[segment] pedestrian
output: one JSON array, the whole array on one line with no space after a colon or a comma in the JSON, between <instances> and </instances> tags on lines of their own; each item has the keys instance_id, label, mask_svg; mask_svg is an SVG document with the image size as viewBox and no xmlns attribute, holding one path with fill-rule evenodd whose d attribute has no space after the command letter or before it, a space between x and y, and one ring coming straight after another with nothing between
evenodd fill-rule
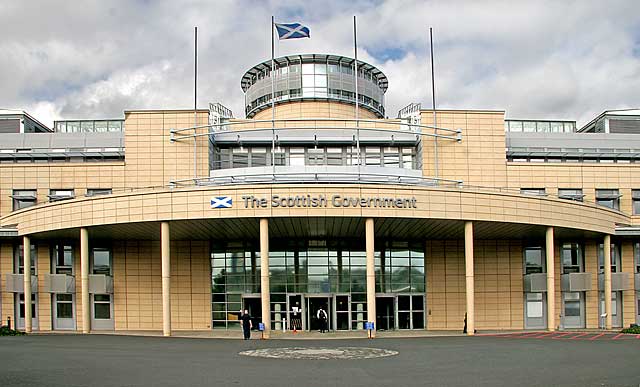
<instances>
[{"instance_id":1,"label":"pedestrian","mask_svg":"<svg viewBox=\"0 0 640 387\"><path fill-rule=\"evenodd\" d=\"M326 312L321 306L317 313L317 317L320 323L321 333L323 333L327 331L327 323L328 317Z\"/></svg>"},{"instance_id":2,"label":"pedestrian","mask_svg":"<svg viewBox=\"0 0 640 387\"><path fill-rule=\"evenodd\" d=\"M249 340L250 338L251 330L253 326L252 325L251 317L249 314L248 310L244 310L244 312L240 319L241 321L243 331L244 339L245 340Z\"/></svg>"}]
</instances>

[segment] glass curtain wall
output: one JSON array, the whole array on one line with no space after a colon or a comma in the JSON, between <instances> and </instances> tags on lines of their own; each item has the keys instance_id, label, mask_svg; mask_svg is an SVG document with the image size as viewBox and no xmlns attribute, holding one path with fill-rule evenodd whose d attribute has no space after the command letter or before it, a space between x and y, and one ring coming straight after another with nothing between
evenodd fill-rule
<instances>
[{"instance_id":1,"label":"glass curtain wall","mask_svg":"<svg viewBox=\"0 0 640 387\"><path fill-rule=\"evenodd\" d=\"M271 311L272 326L276 328L283 311L287 311L287 294L332 295L341 294L350 296L351 329L361 329L366 318L366 255L364 241L345 240L331 241L322 240L294 241L272 240L270 244L269 262ZM243 297L260 294L260 257L258 242L221 242L213 241L211 256L212 278L212 322L214 328L239 328L238 319ZM402 313L413 313L413 329L424 328L424 298L425 286L424 251L420 243L398 242L382 242L382 249L375 252L376 278L376 292L408 295L417 294L422 301L416 300ZM411 324L400 324L401 328L412 328Z\"/></svg>"}]
</instances>

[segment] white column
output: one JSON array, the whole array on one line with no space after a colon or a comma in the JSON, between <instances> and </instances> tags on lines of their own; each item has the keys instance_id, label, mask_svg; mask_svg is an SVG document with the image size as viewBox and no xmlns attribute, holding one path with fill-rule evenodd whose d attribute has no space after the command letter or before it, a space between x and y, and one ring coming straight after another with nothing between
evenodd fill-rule
<instances>
[{"instance_id":1,"label":"white column","mask_svg":"<svg viewBox=\"0 0 640 387\"><path fill-rule=\"evenodd\" d=\"M171 336L171 305L170 288L171 284L170 265L170 228L168 222L161 222L161 250L162 272L162 299L163 321L163 336Z\"/></svg>"},{"instance_id":2,"label":"white column","mask_svg":"<svg viewBox=\"0 0 640 387\"><path fill-rule=\"evenodd\" d=\"M550 331L554 331L556 326L555 317L555 265L554 254L555 253L554 246L554 227L547 227L546 232L546 250L545 248L546 258L547 284L547 329Z\"/></svg>"},{"instance_id":3,"label":"white column","mask_svg":"<svg viewBox=\"0 0 640 387\"><path fill-rule=\"evenodd\" d=\"M612 307L611 300L612 296L611 275L611 235L605 235L604 240L604 244L603 248L604 252L604 300L606 317L605 320L605 329L612 329Z\"/></svg>"},{"instance_id":4,"label":"white column","mask_svg":"<svg viewBox=\"0 0 640 387\"><path fill-rule=\"evenodd\" d=\"M267 339L270 337L270 332L271 328L270 323L270 289L269 266L269 220L266 218L260 218L260 249L261 291L262 313L262 320L264 327L263 337Z\"/></svg>"},{"instance_id":5,"label":"white column","mask_svg":"<svg viewBox=\"0 0 640 387\"><path fill-rule=\"evenodd\" d=\"M466 300L467 322L467 335L473 336L475 332L475 317L474 312L475 308L474 299L474 262L473 239L473 223L470 221L466 221L464 225L465 247L465 268L466 290Z\"/></svg>"},{"instance_id":6,"label":"white column","mask_svg":"<svg viewBox=\"0 0 640 387\"><path fill-rule=\"evenodd\" d=\"M365 221L366 256L366 278L367 300L367 321L376 323L376 307L375 284L374 238L374 218L366 218ZM371 333L371 337L375 337L376 335L377 326L375 326Z\"/></svg>"},{"instance_id":7,"label":"white column","mask_svg":"<svg viewBox=\"0 0 640 387\"><path fill-rule=\"evenodd\" d=\"M90 295L89 292L89 251L88 230L85 228L80 228L80 255L81 277L81 299L82 321L82 329L83 333L90 333L91 309Z\"/></svg>"},{"instance_id":8,"label":"white column","mask_svg":"<svg viewBox=\"0 0 640 387\"><path fill-rule=\"evenodd\" d=\"M23 238L23 261L24 297L25 332L29 333L32 332L32 306L31 299L32 295L31 288L31 248L30 239L26 234Z\"/></svg>"}]
</instances>

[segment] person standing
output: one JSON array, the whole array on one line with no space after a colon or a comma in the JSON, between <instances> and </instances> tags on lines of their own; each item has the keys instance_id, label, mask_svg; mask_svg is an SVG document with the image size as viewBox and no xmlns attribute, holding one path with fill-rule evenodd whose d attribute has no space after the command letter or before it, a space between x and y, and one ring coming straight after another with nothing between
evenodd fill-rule
<instances>
[{"instance_id":1,"label":"person standing","mask_svg":"<svg viewBox=\"0 0 640 387\"><path fill-rule=\"evenodd\" d=\"M248 310L244 310L244 312L240 319L241 321L242 328L243 330L244 340L249 340L251 332L252 326L251 316L249 314Z\"/></svg>"},{"instance_id":2,"label":"person standing","mask_svg":"<svg viewBox=\"0 0 640 387\"><path fill-rule=\"evenodd\" d=\"M323 333L327 331L327 323L328 317L326 312L321 306L317 313L317 317L320 323L321 333Z\"/></svg>"}]
</instances>

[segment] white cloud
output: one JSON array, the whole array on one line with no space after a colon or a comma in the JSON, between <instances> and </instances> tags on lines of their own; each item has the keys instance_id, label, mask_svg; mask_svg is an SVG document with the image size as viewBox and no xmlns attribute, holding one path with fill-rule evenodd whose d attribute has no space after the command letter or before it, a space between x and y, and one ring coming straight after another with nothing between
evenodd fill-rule
<instances>
[{"instance_id":1,"label":"white cloud","mask_svg":"<svg viewBox=\"0 0 640 387\"><path fill-rule=\"evenodd\" d=\"M167 0L158 2L88 2L79 7L75 3L36 1L0 5L0 52L0 106L26 109L46 123L56 118L120 117L124 109L192 107L193 89L193 25L199 25L199 105L205 107L207 102L222 102L241 117L243 98L238 81L247 68L270 57L269 19L302 21L311 27L312 38L276 43L277 55L306 52L334 53L352 56L352 16L358 14L359 57L381 68L388 76L391 84L386 98L389 117L409 102L421 102L428 108L431 100L427 48L428 26L434 26L438 107L506 109L508 117L578 119L582 124L604 109L638 107L637 91L640 87L640 25L633 2L559 1L514 2L499 0L488 2L466 1L443 2L405 1L308 2L291 7L280 2L230 1L194 1L186 4ZM30 15L30 29L23 26L21 15ZM393 51L392 59L384 59L382 53Z\"/></svg>"}]
</instances>

